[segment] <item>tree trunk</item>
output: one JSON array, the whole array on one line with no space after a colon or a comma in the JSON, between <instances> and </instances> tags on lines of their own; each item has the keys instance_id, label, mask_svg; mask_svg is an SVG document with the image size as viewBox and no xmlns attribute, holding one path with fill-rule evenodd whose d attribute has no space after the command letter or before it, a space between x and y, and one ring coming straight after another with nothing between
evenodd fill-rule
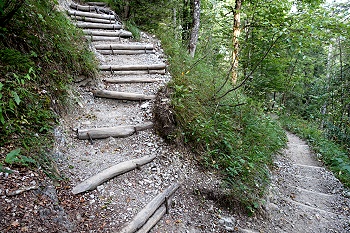
<instances>
[{"instance_id":1,"label":"tree trunk","mask_svg":"<svg viewBox=\"0 0 350 233\"><path fill-rule=\"evenodd\" d=\"M235 0L234 18L233 29L233 44L232 63L232 81L233 85L236 85L238 76L239 54L239 46L240 26L240 14L242 2L242 0Z\"/></svg>"},{"instance_id":2,"label":"tree trunk","mask_svg":"<svg viewBox=\"0 0 350 233\"><path fill-rule=\"evenodd\" d=\"M193 0L193 22L192 27L189 44L189 52L191 57L194 57L197 43L199 34L200 20L200 0Z\"/></svg>"},{"instance_id":3,"label":"tree trunk","mask_svg":"<svg viewBox=\"0 0 350 233\"><path fill-rule=\"evenodd\" d=\"M190 36L191 22L192 24L191 13L191 7L192 5L190 3L191 0L183 0L182 19L182 40L183 44L187 44Z\"/></svg>"}]
</instances>

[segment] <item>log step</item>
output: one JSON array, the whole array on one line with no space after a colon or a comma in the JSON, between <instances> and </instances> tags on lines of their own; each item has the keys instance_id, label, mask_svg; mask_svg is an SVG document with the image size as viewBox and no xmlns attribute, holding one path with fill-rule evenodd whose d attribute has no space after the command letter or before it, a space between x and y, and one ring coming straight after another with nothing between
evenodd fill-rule
<instances>
[{"instance_id":1,"label":"log step","mask_svg":"<svg viewBox=\"0 0 350 233\"><path fill-rule=\"evenodd\" d=\"M102 90L98 91L93 91L94 96L97 97L113 99L121 100L140 101L151 100L156 98L156 96L154 95L147 95L136 93L131 93L112 91L105 90Z\"/></svg>"},{"instance_id":2,"label":"log step","mask_svg":"<svg viewBox=\"0 0 350 233\"><path fill-rule=\"evenodd\" d=\"M115 38L124 37L132 37L132 33L128 31L123 30L117 31L97 31L87 30L83 30L83 31L86 35L93 36L98 38L99 37L111 37Z\"/></svg>"},{"instance_id":3,"label":"log step","mask_svg":"<svg viewBox=\"0 0 350 233\"><path fill-rule=\"evenodd\" d=\"M159 209L164 215L164 211L161 211L164 208L159 208L164 204L166 208L166 211L169 207L169 200L170 198L175 192L179 187L179 183L175 183L167 188L163 192L159 194L140 211L120 232L121 233L133 233L137 231L139 229L143 229L144 224L145 225L149 228L148 223L150 217L151 219L155 212ZM160 219L160 216L155 219ZM157 212L156 216L160 214L158 213ZM148 232L146 231L140 231L143 232ZM155 224L154 222L153 225Z\"/></svg>"},{"instance_id":4,"label":"log step","mask_svg":"<svg viewBox=\"0 0 350 233\"><path fill-rule=\"evenodd\" d=\"M152 50L98 50L96 51L103 55L128 55L145 54L150 54L155 52Z\"/></svg>"},{"instance_id":5,"label":"log step","mask_svg":"<svg viewBox=\"0 0 350 233\"><path fill-rule=\"evenodd\" d=\"M121 138L130 136L136 132L141 131L148 129L150 129L154 126L152 122L147 122L142 125L131 125L112 127L95 128L91 129L80 129L77 131L79 139L83 140L90 139L88 140L97 139L101 139L111 137L117 137L115 138L121 137Z\"/></svg>"},{"instance_id":6,"label":"log step","mask_svg":"<svg viewBox=\"0 0 350 233\"><path fill-rule=\"evenodd\" d=\"M69 10L67 11L68 15L69 15L84 17L96 18L100 19L115 20L115 16L114 15L102 14L93 13L87 12L77 11L73 10Z\"/></svg>"},{"instance_id":7,"label":"log step","mask_svg":"<svg viewBox=\"0 0 350 233\"><path fill-rule=\"evenodd\" d=\"M137 159L135 159L120 163L108 168L93 176L84 181L73 188L72 192L73 194L77 194L91 190L93 190L99 185L109 180L114 177L132 170L148 163L152 161L156 158L156 154L151 156L147 156Z\"/></svg>"},{"instance_id":8,"label":"log step","mask_svg":"<svg viewBox=\"0 0 350 233\"><path fill-rule=\"evenodd\" d=\"M92 41L92 42L101 41L120 41L122 37L126 38L131 36L122 36L122 33L120 37L110 37L94 36L85 36L86 39Z\"/></svg>"},{"instance_id":9,"label":"log step","mask_svg":"<svg viewBox=\"0 0 350 233\"><path fill-rule=\"evenodd\" d=\"M84 4L95 6L105 7L108 5L106 3L102 2L87 2Z\"/></svg>"},{"instance_id":10,"label":"log step","mask_svg":"<svg viewBox=\"0 0 350 233\"><path fill-rule=\"evenodd\" d=\"M112 11L100 6L92 5L81 5L73 3L70 5L70 9L71 8L78 11L90 12L94 11L98 13L100 12L104 13L109 12L107 13L112 13Z\"/></svg>"},{"instance_id":11,"label":"log step","mask_svg":"<svg viewBox=\"0 0 350 233\"><path fill-rule=\"evenodd\" d=\"M166 73L164 69L162 70L139 70L123 71L113 71L110 73L117 75L140 75L155 74L159 74L164 75Z\"/></svg>"},{"instance_id":12,"label":"log step","mask_svg":"<svg viewBox=\"0 0 350 233\"><path fill-rule=\"evenodd\" d=\"M109 45L103 44L98 44L100 45L95 45L95 48L99 50L109 50L113 49L118 50L153 50L154 48L153 44L107 44Z\"/></svg>"},{"instance_id":13,"label":"log step","mask_svg":"<svg viewBox=\"0 0 350 233\"><path fill-rule=\"evenodd\" d=\"M100 65L99 68L100 70L105 71L128 71L143 70L147 70L145 71L152 70L162 70L166 68L166 64L162 63L162 64L144 65L127 65L123 66L119 65Z\"/></svg>"},{"instance_id":14,"label":"log step","mask_svg":"<svg viewBox=\"0 0 350 233\"><path fill-rule=\"evenodd\" d=\"M100 29L117 30L122 29L122 25L116 24L111 24L95 23L82 23L78 22L77 24L76 22L76 26L80 28L87 29Z\"/></svg>"},{"instance_id":15,"label":"log step","mask_svg":"<svg viewBox=\"0 0 350 233\"><path fill-rule=\"evenodd\" d=\"M117 22L115 20L107 19L92 18L83 16L77 16L71 15L72 20L74 20L86 22L100 23L107 24L116 24Z\"/></svg>"},{"instance_id":16,"label":"log step","mask_svg":"<svg viewBox=\"0 0 350 233\"><path fill-rule=\"evenodd\" d=\"M161 79L157 79L144 77L132 77L128 78L116 78L118 79L111 78L107 78L103 79L104 82L117 84L128 83L149 83L161 81Z\"/></svg>"}]
</instances>

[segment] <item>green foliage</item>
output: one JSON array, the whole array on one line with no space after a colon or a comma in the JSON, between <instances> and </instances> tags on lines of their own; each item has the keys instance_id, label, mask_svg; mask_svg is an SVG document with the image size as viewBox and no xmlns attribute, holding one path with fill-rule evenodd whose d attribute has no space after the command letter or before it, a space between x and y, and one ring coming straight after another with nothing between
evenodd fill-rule
<instances>
[{"instance_id":1,"label":"green foliage","mask_svg":"<svg viewBox=\"0 0 350 233\"><path fill-rule=\"evenodd\" d=\"M58 113L64 111L67 106L65 98L67 86L76 75L94 76L96 71L94 56L89 50L82 32L72 25L63 13L56 10L55 1L49 0L27 0L22 7L18 9L10 21L0 28L0 144L6 151L12 148L21 148L20 152L13 151L6 155L1 155L0 160L4 161L9 164L24 165L39 165L45 169L47 173L50 173L51 162L47 155L52 142L52 130L56 123Z\"/></svg>"},{"instance_id":2,"label":"green foliage","mask_svg":"<svg viewBox=\"0 0 350 233\"><path fill-rule=\"evenodd\" d=\"M174 40L173 36L166 26L159 33L168 58L173 79L169 86L173 91L171 97L177 120L182 129L181 134L187 144L191 145L200 156L203 165L215 170L223 176L230 191L230 198L237 201L246 206L249 211L253 211L260 206L262 198L269 183L269 167L272 163L272 155L285 145L285 133L279 125L261 111L260 104L248 98L240 91L232 92L221 99L216 97L233 87L229 85L224 85L227 78L227 67L216 53L212 52L213 48L209 43L207 48L199 47L198 51L205 51L205 53L199 54L197 60L190 58L181 42Z\"/></svg>"},{"instance_id":3,"label":"green foliage","mask_svg":"<svg viewBox=\"0 0 350 233\"><path fill-rule=\"evenodd\" d=\"M285 115L280 118L282 123L286 128L292 132L297 134L301 137L307 140L312 147L314 151L321 160L332 170L335 175L345 186L350 187L350 159L348 155L347 150L327 138L323 131L319 129L317 125L314 123L303 120L296 116Z\"/></svg>"},{"instance_id":4,"label":"green foliage","mask_svg":"<svg viewBox=\"0 0 350 233\"><path fill-rule=\"evenodd\" d=\"M140 40L140 31L138 27L137 27L133 21L134 20L129 20L124 23L126 30L130 31L135 39L138 40Z\"/></svg>"}]
</instances>

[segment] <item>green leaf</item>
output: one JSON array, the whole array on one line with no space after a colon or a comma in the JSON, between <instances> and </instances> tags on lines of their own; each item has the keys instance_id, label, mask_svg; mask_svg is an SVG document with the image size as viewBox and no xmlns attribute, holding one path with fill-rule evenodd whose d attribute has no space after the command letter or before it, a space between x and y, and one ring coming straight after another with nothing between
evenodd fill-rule
<instances>
[{"instance_id":1,"label":"green leaf","mask_svg":"<svg viewBox=\"0 0 350 233\"><path fill-rule=\"evenodd\" d=\"M20 98L16 92L14 91L11 92L14 98L14 102L15 101L18 106L21 101Z\"/></svg>"},{"instance_id":2,"label":"green leaf","mask_svg":"<svg viewBox=\"0 0 350 233\"><path fill-rule=\"evenodd\" d=\"M0 90L2 90L2 89L4 85L4 84L0 82Z\"/></svg>"},{"instance_id":3,"label":"green leaf","mask_svg":"<svg viewBox=\"0 0 350 233\"><path fill-rule=\"evenodd\" d=\"M20 148L16 148L18 149L13 150L7 154L6 159L5 157L5 162L9 164L12 164L18 162L19 160L18 155L19 157L21 149Z\"/></svg>"}]
</instances>

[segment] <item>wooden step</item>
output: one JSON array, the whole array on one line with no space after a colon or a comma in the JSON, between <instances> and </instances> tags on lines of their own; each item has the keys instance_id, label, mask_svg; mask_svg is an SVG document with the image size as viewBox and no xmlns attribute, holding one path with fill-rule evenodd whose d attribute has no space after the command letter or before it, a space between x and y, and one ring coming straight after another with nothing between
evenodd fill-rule
<instances>
[{"instance_id":1,"label":"wooden step","mask_svg":"<svg viewBox=\"0 0 350 233\"><path fill-rule=\"evenodd\" d=\"M104 90L101 90L97 91L93 91L94 96L97 97L113 99L121 100L140 101L151 100L156 98L156 96L154 95L147 95L136 93L132 93L113 91Z\"/></svg>"},{"instance_id":2,"label":"wooden step","mask_svg":"<svg viewBox=\"0 0 350 233\"><path fill-rule=\"evenodd\" d=\"M91 190L93 190L98 186L114 177L135 169L152 161L156 158L156 154L155 154L151 156L147 156L137 159L135 159L120 163L106 169L91 177L74 187L72 191L73 194L77 194Z\"/></svg>"},{"instance_id":3,"label":"wooden step","mask_svg":"<svg viewBox=\"0 0 350 233\"><path fill-rule=\"evenodd\" d=\"M100 29L117 30L122 29L122 25L116 24L111 24L95 23L91 23L77 22L76 25L77 27L85 29Z\"/></svg>"},{"instance_id":4,"label":"wooden step","mask_svg":"<svg viewBox=\"0 0 350 233\"><path fill-rule=\"evenodd\" d=\"M95 45L95 48L99 50L109 50L113 49L118 50L153 50L154 48L153 44L102 44L98 45Z\"/></svg>"},{"instance_id":5,"label":"wooden step","mask_svg":"<svg viewBox=\"0 0 350 233\"><path fill-rule=\"evenodd\" d=\"M152 50L98 50L96 51L103 55L128 55L145 54L150 54L155 52Z\"/></svg>"},{"instance_id":6,"label":"wooden step","mask_svg":"<svg viewBox=\"0 0 350 233\"><path fill-rule=\"evenodd\" d=\"M132 33L128 31L123 30L113 31L102 31L86 30L86 29L82 31L87 35L91 36L110 37L116 38L118 39L120 37L132 37Z\"/></svg>"},{"instance_id":7,"label":"wooden step","mask_svg":"<svg viewBox=\"0 0 350 233\"><path fill-rule=\"evenodd\" d=\"M73 10L69 10L67 11L68 15L69 15L84 17L96 18L100 19L115 20L115 16L114 15L102 14L93 13L87 12L77 11Z\"/></svg>"},{"instance_id":8,"label":"wooden step","mask_svg":"<svg viewBox=\"0 0 350 233\"><path fill-rule=\"evenodd\" d=\"M119 65L100 65L99 68L102 71L126 71L145 70L147 71L152 70L163 70L166 68L166 64L162 63L161 64L143 65L123 65L125 66Z\"/></svg>"},{"instance_id":9,"label":"wooden step","mask_svg":"<svg viewBox=\"0 0 350 233\"><path fill-rule=\"evenodd\" d=\"M90 12L94 12L93 11L98 13L102 12L103 13L107 12L112 13L112 11L106 8L101 6L91 5L81 5L73 3L70 6L70 8L78 11Z\"/></svg>"},{"instance_id":10,"label":"wooden step","mask_svg":"<svg viewBox=\"0 0 350 233\"><path fill-rule=\"evenodd\" d=\"M106 7L107 5L107 3L103 2L85 2L85 4L95 6Z\"/></svg>"},{"instance_id":11,"label":"wooden step","mask_svg":"<svg viewBox=\"0 0 350 233\"><path fill-rule=\"evenodd\" d=\"M147 122L141 125L128 125L124 126L108 127L99 128L85 129L80 129L77 131L78 137L79 139L84 140L101 139L111 137L121 138L130 136L136 132L141 131L148 129L150 129L154 126L152 122Z\"/></svg>"},{"instance_id":12,"label":"wooden step","mask_svg":"<svg viewBox=\"0 0 350 233\"><path fill-rule=\"evenodd\" d=\"M118 71L113 71L112 69L111 74L118 75L140 75L155 74L159 74L163 75L167 72L163 69L164 70L140 70ZM108 72L107 70L103 72Z\"/></svg>"},{"instance_id":13,"label":"wooden step","mask_svg":"<svg viewBox=\"0 0 350 233\"><path fill-rule=\"evenodd\" d=\"M161 81L161 79L157 79L144 77L128 77L126 78L107 78L103 79L104 82L117 84L130 83L149 83Z\"/></svg>"},{"instance_id":14,"label":"wooden step","mask_svg":"<svg viewBox=\"0 0 350 233\"><path fill-rule=\"evenodd\" d=\"M77 16L71 15L71 19L73 20L87 22L97 23L110 24L115 24L118 23L114 20L108 19L104 19L94 18L82 16Z\"/></svg>"}]
</instances>

